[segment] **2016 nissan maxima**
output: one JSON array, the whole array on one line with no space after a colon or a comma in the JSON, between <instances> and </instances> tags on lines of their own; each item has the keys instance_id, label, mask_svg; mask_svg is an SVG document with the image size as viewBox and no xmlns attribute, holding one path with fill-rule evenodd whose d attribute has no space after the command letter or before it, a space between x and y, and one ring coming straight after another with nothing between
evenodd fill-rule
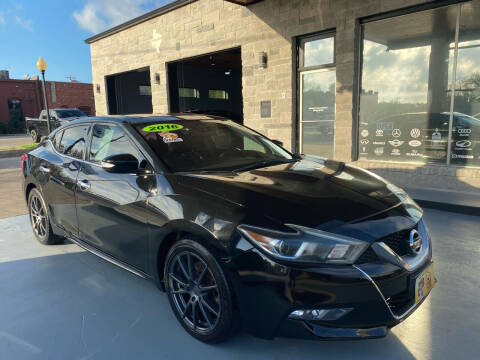
<instances>
[{"instance_id":1,"label":"2016 nissan maxima","mask_svg":"<svg viewBox=\"0 0 480 360\"><path fill-rule=\"evenodd\" d=\"M202 341L217 342L224 340L238 327L263 338L281 336L323 338L363 338L384 336L390 328L405 319L421 304L435 284L431 241L418 206L403 190L375 175L352 165L311 156L294 155L258 133L231 121L212 116L186 115L143 118L133 117L102 117L79 119L57 129L34 150L22 158L25 194L34 235L42 244L56 244L67 238L89 251L142 277L152 279L166 292L173 311L185 330Z\"/></svg>"}]
</instances>

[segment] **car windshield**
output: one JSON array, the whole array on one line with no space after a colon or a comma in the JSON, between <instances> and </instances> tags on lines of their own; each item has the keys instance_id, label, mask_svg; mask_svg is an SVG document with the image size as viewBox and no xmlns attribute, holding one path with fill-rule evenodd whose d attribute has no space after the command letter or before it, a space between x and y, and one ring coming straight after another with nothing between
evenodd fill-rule
<instances>
[{"instance_id":1,"label":"car windshield","mask_svg":"<svg viewBox=\"0 0 480 360\"><path fill-rule=\"evenodd\" d=\"M86 114L79 110L72 110L68 109L70 110L57 110L56 112L59 118L80 117L85 116L87 116Z\"/></svg>"},{"instance_id":2,"label":"car windshield","mask_svg":"<svg viewBox=\"0 0 480 360\"><path fill-rule=\"evenodd\" d=\"M240 171L274 164L294 161L293 156L282 148L266 138L250 130L231 121L217 120L169 120L161 122L139 124L134 126L163 162L174 172L217 171Z\"/></svg>"}]
</instances>

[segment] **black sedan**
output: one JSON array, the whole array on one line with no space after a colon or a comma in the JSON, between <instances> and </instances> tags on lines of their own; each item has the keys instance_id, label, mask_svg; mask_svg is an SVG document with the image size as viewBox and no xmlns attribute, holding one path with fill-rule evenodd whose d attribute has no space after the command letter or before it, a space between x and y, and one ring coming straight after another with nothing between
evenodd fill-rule
<instances>
[{"instance_id":1,"label":"black sedan","mask_svg":"<svg viewBox=\"0 0 480 360\"><path fill-rule=\"evenodd\" d=\"M292 154L273 141L252 130L225 119L191 114L182 116L108 118L104 117L78 119L57 129L34 150L22 158L25 196L35 237L43 244L57 244L67 238L89 251L137 275L155 281L166 293L176 317L189 333L202 341L217 342L224 340L238 327L263 338L282 336L317 338L359 338L380 337L411 314L428 295L434 284L431 240L422 218L422 210L403 190L375 175L352 165L316 157Z\"/></svg>"}]
</instances>

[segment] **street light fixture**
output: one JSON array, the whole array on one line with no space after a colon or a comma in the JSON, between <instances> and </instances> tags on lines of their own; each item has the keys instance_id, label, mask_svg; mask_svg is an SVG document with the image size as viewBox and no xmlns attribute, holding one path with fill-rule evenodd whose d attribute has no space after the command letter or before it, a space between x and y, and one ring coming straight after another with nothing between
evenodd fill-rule
<instances>
[{"instance_id":1,"label":"street light fixture","mask_svg":"<svg viewBox=\"0 0 480 360\"><path fill-rule=\"evenodd\" d=\"M45 81L45 71L47 67L47 65L43 58L43 57L40 56L36 64L37 68L41 72L42 76L42 84L44 97L46 113L47 115L47 126L49 135L51 131L50 116L48 105L48 101L47 96Z\"/></svg>"}]
</instances>

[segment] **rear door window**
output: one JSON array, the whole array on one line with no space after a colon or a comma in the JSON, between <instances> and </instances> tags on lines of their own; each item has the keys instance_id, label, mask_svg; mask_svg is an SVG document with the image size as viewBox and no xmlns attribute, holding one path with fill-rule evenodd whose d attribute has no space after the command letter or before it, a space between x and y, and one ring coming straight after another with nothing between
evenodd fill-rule
<instances>
[{"instance_id":1,"label":"rear door window","mask_svg":"<svg viewBox=\"0 0 480 360\"><path fill-rule=\"evenodd\" d=\"M58 149L61 153L71 157L79 159L83 159L84 157L86 145L86 140L88 135L89 125L81 125L79 126L69 127L64 130Z\"/></svg>"},{"instance_id":2,"label":"rear door window","mask_svg":"<svg viewBox=\"0 0 480 360\"><path fill-rule=\"evenodd\" d=\"M57 151L61 152L60 149L60 143L63 133L63 129L62 131L58 131L53 138L52 141L54 147Z\"/></svg>"}]
</instances>

